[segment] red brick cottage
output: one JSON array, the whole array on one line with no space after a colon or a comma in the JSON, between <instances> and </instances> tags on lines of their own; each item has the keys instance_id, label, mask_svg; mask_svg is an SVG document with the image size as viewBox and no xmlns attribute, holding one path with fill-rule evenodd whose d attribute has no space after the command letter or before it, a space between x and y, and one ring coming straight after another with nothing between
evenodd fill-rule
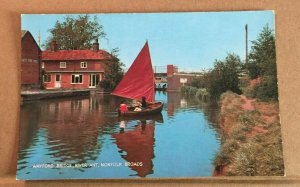
<instances>
[{"instance_id":1,"label":"red brick cottage","mask_svg":"<svg viewBox=\"0 0 300 187\"><path fill-rule=\"evenodd\" d=\"M58 46L56 42L52 43L50 50L44 51L42 53L42 61L41 66L43 77L43 84L44 88L49 89L77 89L96 88L99 82L104 78L105 67L105 63L110 61L112 56L107 52L99 49L99 44L97 40L93 45L93 48L89 50L58 50Z\"/></svg>"},{"instance_id":2,"label":"red brick cottage","mask_svg":"<svg viewBox=\"0 0 300 187\"><path fill-rule=\"evenodd\" d=\"M21 32L21 83L22 87L29 87L27 86L33 87L31 86L38 87L40 84L40 65L41 51L38 45L29 31L23 30Z\"/></svg>"}]
</instances>

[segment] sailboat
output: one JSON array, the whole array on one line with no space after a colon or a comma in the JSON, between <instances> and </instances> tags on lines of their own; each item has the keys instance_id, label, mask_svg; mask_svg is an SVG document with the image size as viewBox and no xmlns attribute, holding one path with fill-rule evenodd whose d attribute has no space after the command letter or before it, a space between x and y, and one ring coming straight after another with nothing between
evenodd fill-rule
<instances>
[{"instance_id":1,"label":"sailboat","mask_svg":"<svg viewBox=\"0 0 300 187\"><path fill-rule=\"evenodd\" d=\"M147 41L144 46L120 82L111 94L114 95L130 99L141 101L144 96L147 103L147 107L139 111L134 111L134 107L128 107L128 111L121 114L119 111L118 113L124 117L135 116L140 116L151 115L161 113L163 106L163 102L155 102L155 92L154 75L153 71L148 43Z\"/></svg>"}]
</instances>

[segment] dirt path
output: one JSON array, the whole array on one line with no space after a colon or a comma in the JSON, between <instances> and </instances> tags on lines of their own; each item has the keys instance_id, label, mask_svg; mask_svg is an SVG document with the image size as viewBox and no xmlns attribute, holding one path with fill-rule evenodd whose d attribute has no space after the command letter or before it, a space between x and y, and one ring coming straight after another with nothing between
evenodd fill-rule
<instances>
[{"instance_id":1,"label":"dirt path","mask_svg":"<svg viewBox=\"0 0 300 187\"><path fill-rule=\"evenodd\" d=\"M271 124L276 120L276 110L274 113L274 108L271 103L260 102L255 99L248 98L244 95L239 95L240 99L237 97L228 97L227 100L223 102L223 109L225 109L224 115L220 122L220 126L225 134L229 134L230 135L232 131L238 127L239 123L237 120L240 115L245 115L248 111L253 111L254 113L248 115L256 115L258 112L257 116L252 119L255 123L251 130L245 134L246 138L251 138L256 136L260 134L264 134L268 132L267 127ZM231 162L230 164L223 164L216 167L214 173L213 171L213 176L226 176L228 170L231 166ZM236 112L232 111L235 107ZM238 112L237 110L243 110ZM231 112L226 112L226 110L229 111Z\"/></svg>"},{"instance_id":2,"label":"dirt path","mask_svg":"<svg viewBox=\"0 0 300 187\"><path fill-rule=\"evenodd\" d=\"M253 104L253 101L254 103L255 99L250 99L245 96L246 95L241 95L241 97L245 103L242 105L242 106L244 110L255 110L255 108Z\"/></svg>"}]
</instances>

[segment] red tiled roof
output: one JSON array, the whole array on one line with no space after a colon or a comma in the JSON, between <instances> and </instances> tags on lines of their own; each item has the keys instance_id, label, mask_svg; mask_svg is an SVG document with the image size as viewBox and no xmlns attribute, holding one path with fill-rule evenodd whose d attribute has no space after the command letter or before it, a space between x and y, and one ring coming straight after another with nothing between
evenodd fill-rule
<instances>
[{"instance_id":1,"label":"red tiled roof","mask_svg":"<svg viewBox=\"0 0 300 187\"><path fill-rule=\"evenodd\" d=\"M107 52L103 50L94 51L92 50L61 50L53 51L47 50L49 51L43 51L42 54L42 60L101 60L110 59L111 57L111 55Z\"/></svg>"}]
</instances>

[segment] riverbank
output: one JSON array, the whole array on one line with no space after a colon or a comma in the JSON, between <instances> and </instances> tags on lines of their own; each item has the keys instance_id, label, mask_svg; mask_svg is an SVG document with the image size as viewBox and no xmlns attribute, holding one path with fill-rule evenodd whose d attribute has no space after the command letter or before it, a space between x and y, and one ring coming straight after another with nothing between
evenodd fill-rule
<instances>
[{"instance_id":1,"label":"riverbank","mask_svg":"<svg viewBox=\"0 0 300 187\"><path fill-rule=\"evenodd\" d=\"M254 99L249 99L242 95L238 95L231 92L226 92L221 96L220 103L221 108L220 113L219 125L221 133L221 147L219 152L216 156L214 161L215 169L213 176L280 176L284 175L284 168L282 150L281 127L280 129L278 103L274 102L259 102Z\"/></svg>"},{"instance_id":2,"label":"riverbank","mask_svg":"<svg viewBox=\"0 0 300 187\"><path fill-rule=\"evenodd\" d=\"M21 90L21 101L37 100L42 99L47 99L64 97L81 96L93 94L99 94L107 93L102 90L98 89L57 89L53 90L35 89L29 89L25 90Z\"/></svg>"}]
</instances>

